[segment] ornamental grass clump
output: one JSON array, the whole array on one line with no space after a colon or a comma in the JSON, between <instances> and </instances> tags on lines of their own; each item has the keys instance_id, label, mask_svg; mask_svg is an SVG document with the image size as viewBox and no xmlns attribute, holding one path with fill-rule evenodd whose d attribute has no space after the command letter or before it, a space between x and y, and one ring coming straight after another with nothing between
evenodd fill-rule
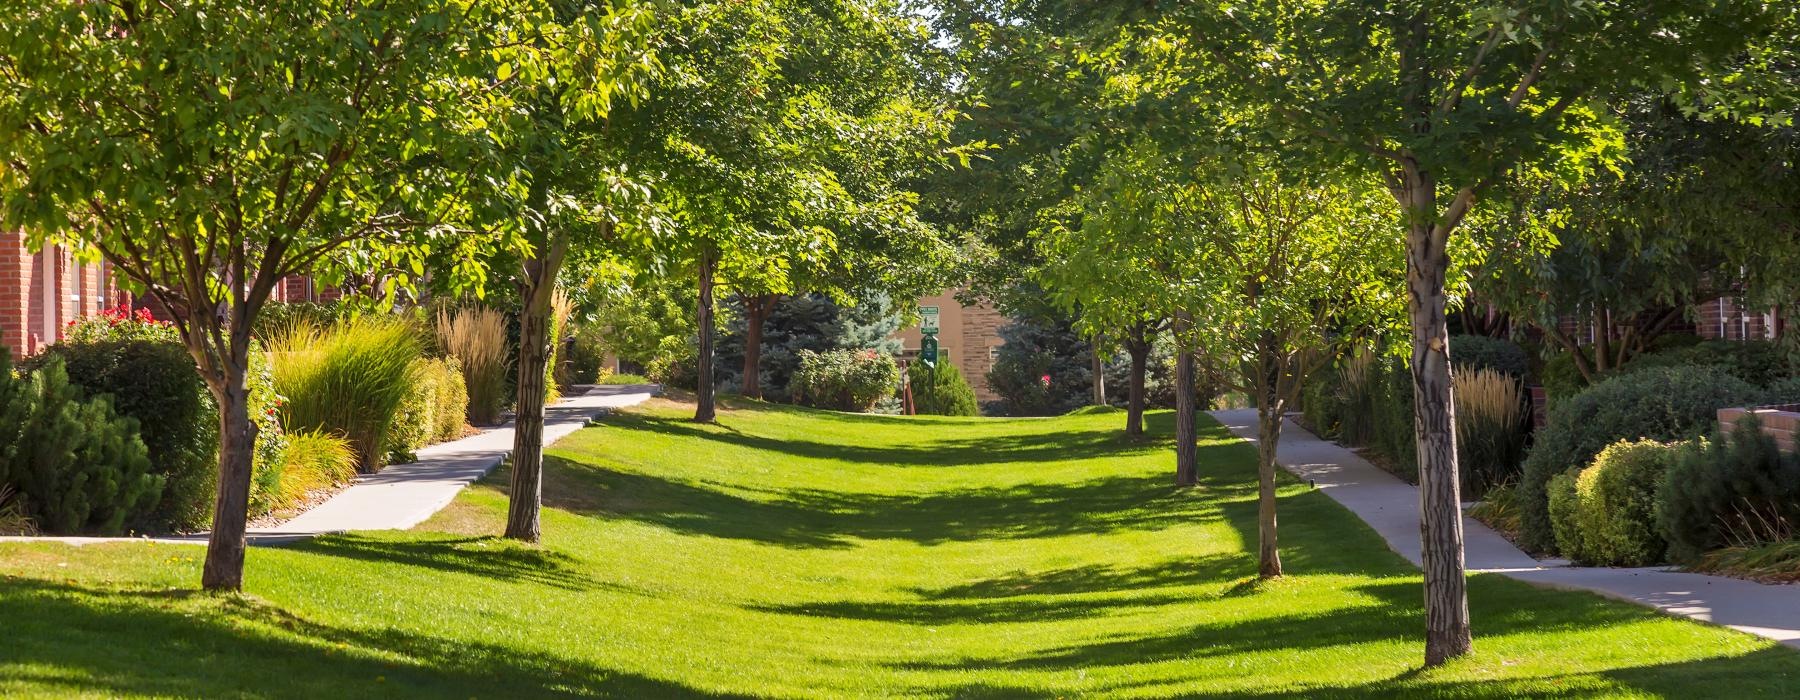
<instances>
[{"instance_id":1,"label":"ornamental grass clump","mask_svg":"<svg viewBox=\"0 0 1800 700\"><path fill-rule=\"evenodd\" d=\"M393 317L362 316L323 327L300 321L275 333L268 344L278 393L287 399L281 410L284 426L293 431L311 430L341 437L351 445L359 471L372 474L386 464L388 440L395 418L417 379L414 363L423 353L415 326Z\"/></svg>"},{"instance_id":2,"label":"ornamental grass clump","mask_svg":"<svg viewBox=\"0 0 1800 700\"><path fill-rule=\"evenodd\" d=\"M356 474L357 457L347 440L324 433L308 431L291 433L280 463L257 471L251 498L251 512L258 515L276 511L289 510L301 505L310 493L349 483Z\"/></svg>"},{"instance_id":3,"label":"ornamental grass clump","mask_svg":"<svg viewBox=\"0 0 1800 700\"><path fill-rule=\"evenodd\" d=\"M1527 436L1522 392L1517 379L1504 372L1492 369L1461 366L1453 375L1457 445L1463 492L1469 497L1478 498L1489 489L1515 479Z\"/></svg>"},{"instance_id":4,"label":"ornamental grass clump","mask_svg":"<svg viewBox=\"0 0 1800 700\"><path fill-rule=\"evenodd\" d=\"M436 320L436 332L440 348L444 354L455 357L460 364L468 399L468 421L477 425L489 425L499 422L501 412L507 404L507 324L503 313L486 307L462 307L454 310L439 309Z\"/></svg>"}]
</instances>

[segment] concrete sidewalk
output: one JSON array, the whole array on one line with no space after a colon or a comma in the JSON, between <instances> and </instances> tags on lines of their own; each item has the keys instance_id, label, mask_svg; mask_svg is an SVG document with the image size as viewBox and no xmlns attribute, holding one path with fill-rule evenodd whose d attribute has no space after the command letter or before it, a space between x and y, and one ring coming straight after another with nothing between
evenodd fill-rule
<instances>
[{"instance_id":1,"label":"concrete sidewalk","mask_svg":"<svg viewBox=\"0 0 1800 700\"><path fill-rule=\"evenodd\" d=\"M328 533L356 530L410 529L448 505L462 489L491 471L511 452L514 434L511 422L469 437L422 448L414 462L389 466L377 474L359 475L352 485L329 500L276 527L250 529L246 536L251 544L278 544ZM589 386L582 394L566 397L547 408L544 441L547 446L579 429L607 409L635 405L651 397L657 388L649 385ZM0 541L53 541L77 544L116 541L143 541L147 538L3 537ZM160 542L205 544L205 533L186 536L153 539Z\"/></svg>"},{"instance_id":2,"label":"concrete sidewalk","mask_svg":"<svg viewBox=\"0 0 1800 700\"><path fill-rule=\"evenodd\" d=\"M1464 517L1466 567L1473 573L1496 573L1544 586L1587 591L1652 607L1668 613L1723 625L1800 648L1800 585L1769 585L1729 578L1679 572L1666 568L1611 568L1573 567L1560 560L1535 560L1479 521ZM1421 552L1419 490L1341 446L1317 437L1290 421L1285 421L1277 451L1278 463L1303 480L1309 480L1376 530L1393 550L1418 566ZM1211 415L1238 436L1253 442L1257 439L1257 416L1254 409L1212 411Z\"/></svg>"}]
</instances>

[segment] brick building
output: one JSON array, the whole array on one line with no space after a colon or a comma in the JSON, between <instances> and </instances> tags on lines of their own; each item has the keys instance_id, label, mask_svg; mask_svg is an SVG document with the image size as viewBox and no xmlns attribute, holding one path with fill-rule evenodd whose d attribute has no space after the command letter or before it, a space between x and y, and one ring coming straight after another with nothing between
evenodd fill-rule
<instances>
[{"instance_id":1,"label":"brick building","mask_svg":"<svg viewBox=\"0 0 1800 700\"><path fill-rule=\"evenodd\" d=\"M939 294L922 298L918 302L922 310L935 310L939 319L940 329L937 335L940 357L948 359L962 371L980 401L998 400L999 396L989 387L986 377L1003 342L997 332L1007 319L989 303L965 305L955 298L956 290L947 290ZM918 327L907 327L896 334L903 344L902 358L914 359L919 353L922 337Z\"/></svg>"},{"instance_id":2,"label":"brick building","mask_svg":"<svg viewBox=\"0 0 1800 700\"><path fill-rule=\"evenodd\" d=\"M67 323L79 317L122 305L149 306L148 300L137 299L121 288L118 277L109 263L88 264L77 261L70 249L50 245L35 254L28 249L22 232L0 232L0 343L17 356L34 355L40 348L60 340ZM329 302L340 298L339 289L318 287L309 277L284 278L272 291L271 302ZM151 306L153 312L163 316L161 309Z\"/></svg>"},{"instance_id":3,"label":"brick building","mask_svg":"<svg viewBox=\"0 0 1800 700\"><path fill-rule=\"evenodd\" d=\"M47 246L37 254L28 251L23 232L0 232L0 343L17 356L33 354L40 348L61 338L63 327L71 320L107 308L131 303L131 296L120 289L110 263L86 264L77 261L71 250L58 246Z\"/></svg>"}]
</instances>

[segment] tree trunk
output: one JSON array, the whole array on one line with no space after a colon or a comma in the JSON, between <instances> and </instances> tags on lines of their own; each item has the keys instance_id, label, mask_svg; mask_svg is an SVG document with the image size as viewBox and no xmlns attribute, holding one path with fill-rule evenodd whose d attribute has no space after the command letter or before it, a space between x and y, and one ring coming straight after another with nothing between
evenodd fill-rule
<instances>
[{"instance_id":1,"label":"tree trunk","mask_svg":"<svg viewBox=\"0 0 1800 700\"><path fill-rule=\"evenodd\" d=\"M1422 522L1422 548L1427 632L1426 665L1431 667L1471 651L1472 642L1467 603L1459 485L1444 284L1448 262L1446 247L1449 223L1439 222L1433 181L1418 171L1410 172L1405 193L1409 219L1407 246L1407 279L1412 337L1411 369L1414 383L1414 412Z\"/></svg>"},{"instance_id":2,"label":"tree trunk","mask_svg":"<svg viewBox=\"0 0 1800 700\"><path fill-rule=\"evenodd\" d=\"M1090 345L1091 352L1092 378L1092 404L1096 406L1107 406L1105 375L1105 367L1099 342L1100 338L1096 337Z\"/></svg>"},{"instance_id":3,"label":"tree trunk","mask_svg":"<svg viewBox=\"0 0 1800 700\"><path fill-rule=\"evenodd\" d=\"M537 543L541 537L541 501L544 414L546 393L546 366L551 352L550 313L556 280L566 248L566 238L559 236L542 255L524 262L520 287L522 301L516 382L516 411L508 518L504 537Z\"/></svg>"},{"instance_id":4,"label":"tree trunk","mask_svg":"<svg viewBox=\"0 0 1800 700\"><path fill-rule=\"evenodd\" d=\"M1283 573L1278 547L1276 488L1276 458L1281 429L1283 404L1278 398L1271 399L1266 391L1265 400L1259 401L1258 528L1259 550L1259 577L1264 579L1280 577Z\"/></svg>"},{"instance_id":5,"label":"tree trunk","mask_svg":"<svg viewBox=\"0 0 1800 700\"><path fill-rule=\"evenodd\" d=\"M1195 362L1192 352L1184 350L1177 355L1176 381L1177 403L1176 420L1176 443L1177 465L1176 482L1178 486L1189 486L1197 483L1197 415L1195 383Z\"/></svg>"},{"instance_id":6,"label":"tree trunk","mask_svg":"<svg viewBox=\"0 0 1800 700\"><path fill-rule=\"evenodd\" d=\"M1131 363L1127 407L1127 418L1126 433L1132 436L1140 436L1144 434L1143 419L1145 403L1147 363L1150 350L1149 343L1144 341L1141 329L1134 331L1134 336L1127 347Z\"/></svg>"},{"instance_id":7,"label":"tree trunk","mask_svg":"<svg viewBox=\"0 0 1800 700\"><path fill-rule=\"evenodd\" d=\"M1190 486L1196 484L1198 479L1197 458L1197 417L1195 377L1195 359L1191 350L1181 346L1176 363L1176 453L1177 459L1176 482L1177 486ZM1183 344L1189 321L1185 312L1176 316L1173 328L1177 344Z\"/></svg>"},{"instance_id":8,"label":"tree trunk","mask_svg":"<svg viewBox=\"0 0 1800 700\"><path fill-rule=\"evenodd\" d=\"M251 483L253 458L258 428L248 413L248 337L246 342L230 354L223 383L208 383L219 406L220 442L218 455L219 475L213 519L202 575L202 588L213 592L236 592L241 590L245 559L248 499Z\"/></svg>"},{"instance_id":9,"label":"tree trunk","mask_svg":"<svg viewBox=\"0 0 1800 700\"><path fill-rule=\"evenodd\" d=\"M772 295L757 295L744 298L746 321L742 390L743 395L750 398L759 399L764 398L760 382L760 368L761 346L765 321L772 308L776 297Z\"/></svg>"},{"instance_id":10,"label":"tree trunk","mask_svg":"<svg viewBox=\"0 0 1800 700\"><path fill-rule=\"evenodd\" d=\"M709 251L701 255L698 266L699 288L696 309L696 320L698 328L698 348L696 390L697 407L693 420L697 422L713 422L716 418L716 413L713 376L714 330L714 279L717 255Z\"/></svg>"}]
</instances>

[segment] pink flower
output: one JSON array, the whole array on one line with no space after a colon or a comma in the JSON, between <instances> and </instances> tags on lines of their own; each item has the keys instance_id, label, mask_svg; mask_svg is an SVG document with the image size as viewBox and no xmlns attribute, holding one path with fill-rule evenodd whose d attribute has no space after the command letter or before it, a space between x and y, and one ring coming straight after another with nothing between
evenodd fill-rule
<instances>
[{"instance_id":1,"label":"pink flower","mask_svg":"<svg viewBox=\"0 0 1800 700\"><path fill-rule=\"evenodd\" d=\"M1049 374L1045 374L1040 377L1040 382L1043 387L1048 388L1051 382L1051 377Z\"/></svg>"}]
</instances>

